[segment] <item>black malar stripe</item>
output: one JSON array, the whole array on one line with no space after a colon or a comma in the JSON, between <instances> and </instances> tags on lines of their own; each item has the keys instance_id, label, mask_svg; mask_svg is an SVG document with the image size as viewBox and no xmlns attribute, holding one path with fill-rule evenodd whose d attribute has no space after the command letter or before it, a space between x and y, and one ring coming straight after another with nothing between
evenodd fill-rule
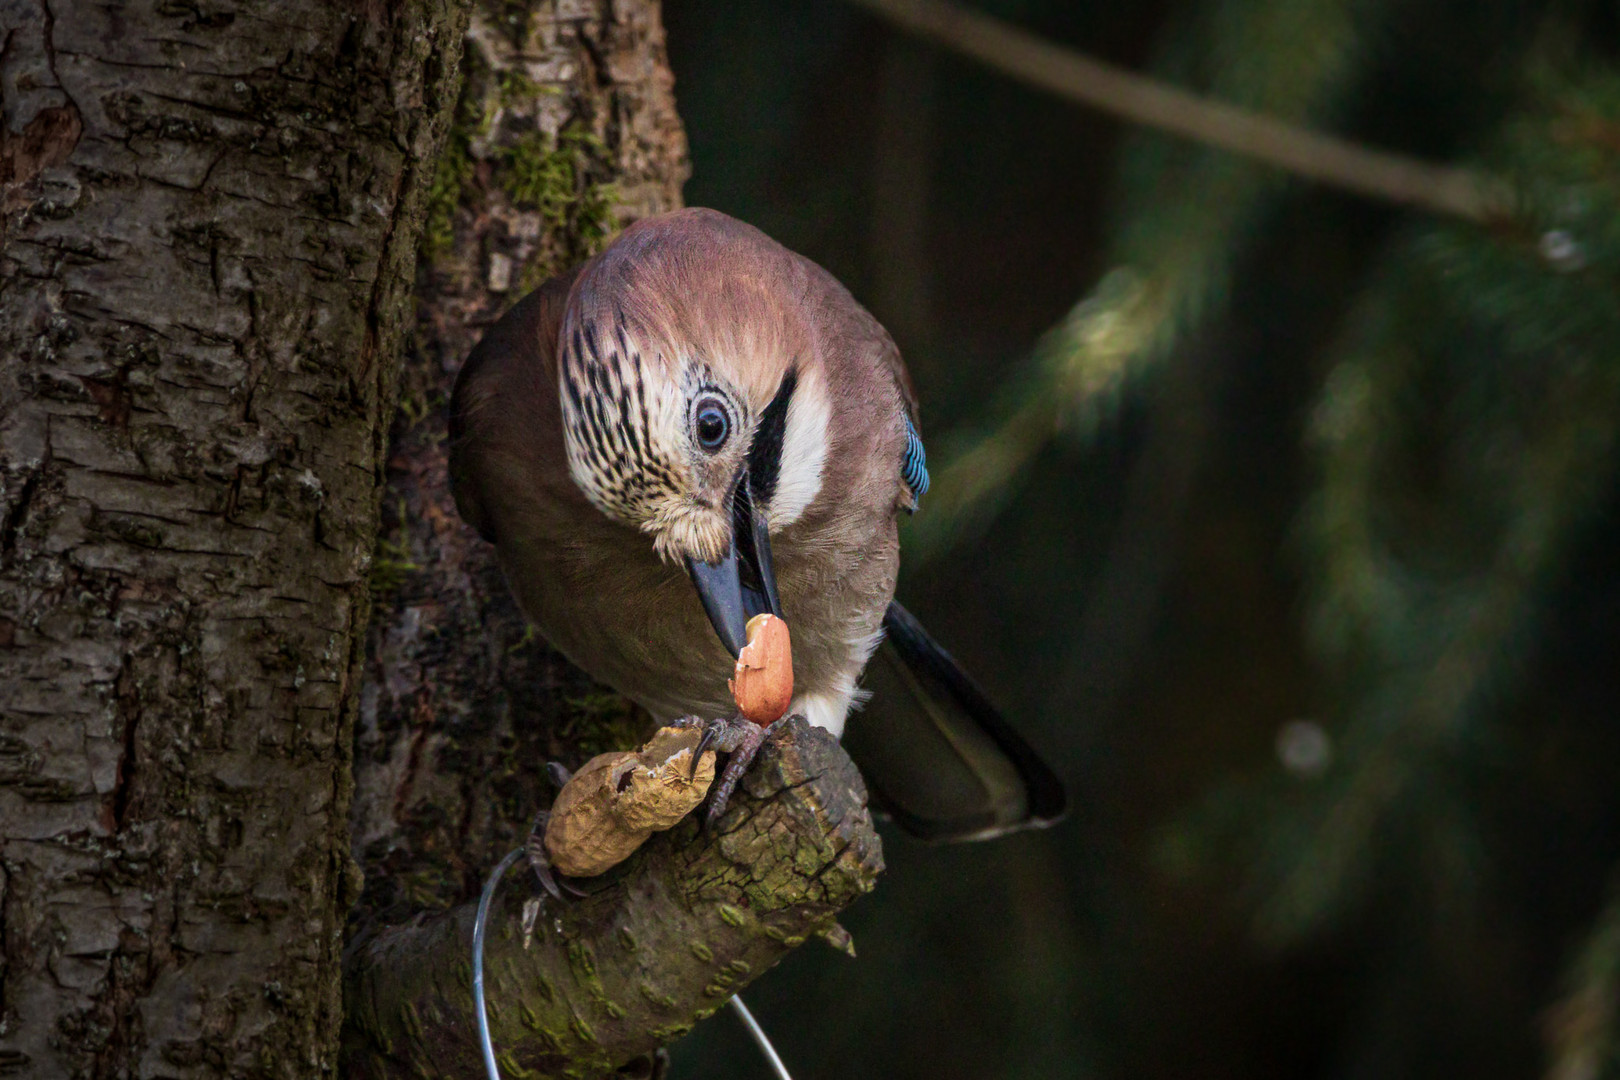
<instances>
[{"instance_id":1,"label":"black malar stripe","mask_svg":"<svg viewBox=\"0 0 1620 1080\"><path fill-rule=\"evenodd\" d=\"M769 505L778 483L785 437L785 429L789 405L797 383L796 369L790 367L783 379L777 392L762 414L755 428L753 440L748 453L751 492L755 504L762 509Z\"/></svg>"}]
</instances>

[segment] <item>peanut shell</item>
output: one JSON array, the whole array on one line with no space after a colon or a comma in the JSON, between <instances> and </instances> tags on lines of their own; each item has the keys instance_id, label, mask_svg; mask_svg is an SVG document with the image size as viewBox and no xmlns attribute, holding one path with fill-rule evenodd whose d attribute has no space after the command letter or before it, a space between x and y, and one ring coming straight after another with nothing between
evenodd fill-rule
<instances>
[{"instance_id":1,"label":"peanut shell","mask_svg":"<svg viewBox=\"0 0 1620 1080\"><path fill-rule=\"evenodd\" d=\"M714 779L715 754L706 750L692 774L692 755L701 734L696 728L661 728L640 751L620 751L599 755L585 764L559 792L545 829L544 846L553 867L570 878L600 875L632 854L654 832L670 828L701 803Z\"/></svg>"}]
</instances>

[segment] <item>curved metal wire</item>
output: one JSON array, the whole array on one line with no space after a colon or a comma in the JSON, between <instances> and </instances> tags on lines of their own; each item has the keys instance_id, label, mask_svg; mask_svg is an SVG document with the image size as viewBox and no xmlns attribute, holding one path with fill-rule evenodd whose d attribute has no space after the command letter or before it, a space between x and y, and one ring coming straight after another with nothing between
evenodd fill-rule
<instances>
[{"instance_id":1,"label":"curved metal wire","mask_svg":"<svg viewBox=\"0 0 1620 1080\"><path fill-rule=\"evenodd\" d=\"M526 853L522 847L509 853L497 866L486 881L479 902L473 931L472 984L479 1038L486 1072L488 1080L501 1080L493 1048L488 1019L484 988L484 945L489 909L498 884L513 864Z\"/></svg>"},{"instance_id":2,"label":"curved metal wire","mask_svg":"<svg viewBox=\"0 0 1620 1080\"><path fill-rule=\"evenodd\" d=\"M764 1031L740 997L734 995L729 1001L770 1065L778 1080L793 1080L782 1060Z\"/></svg>"},{"instance_id":3,"label":"curved metal wire","mask_svg":"<svg viewBox=\"0 0 1620 1080\"><path fill-rule=\"evenodd\" d=\"M472 957L472 986L480 1046L488 1080L502 1080L496 1060L489 1026L484 985L484 948L489 910L498 885L513 864L526 854L522 847L507 854L491 873L482 890L473 928ZM729 1001L771 1067L778 1080L793 1080L767 1035L739 996L734 995Z\"/></svg>"}]
</instances>

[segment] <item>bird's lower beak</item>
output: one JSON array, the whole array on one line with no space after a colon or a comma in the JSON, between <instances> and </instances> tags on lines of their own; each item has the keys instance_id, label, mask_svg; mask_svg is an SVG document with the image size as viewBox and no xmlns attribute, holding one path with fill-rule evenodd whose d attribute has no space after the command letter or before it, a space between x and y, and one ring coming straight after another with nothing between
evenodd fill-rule
<instances>
[{"instance_id":1,"label":"bird's lower beak","mask_svg":"<svg viewBox=\"0 0 1620 1080\"><path fill-rule=\"evenodd\" d=\"M741 478L733 499L733 532L730 545L718 562L710 563L687 557L687 568L705 611L723 644L735 658L747 643L746 625L753 616L766 612L783 617L774 574L766 522L762 514L752 505L746 472Z\"/></svg>"}]
</instances>

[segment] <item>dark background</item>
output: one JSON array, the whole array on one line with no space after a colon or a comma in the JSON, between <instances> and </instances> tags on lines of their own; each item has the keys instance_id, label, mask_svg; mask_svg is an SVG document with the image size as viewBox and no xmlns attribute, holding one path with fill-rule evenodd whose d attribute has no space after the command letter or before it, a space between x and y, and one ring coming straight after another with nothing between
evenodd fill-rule
<instances>
[{"instance_id":1,"label":"dark background","mask_svg":"<svg viewBox=\"0 0 1620 1080\"><path fill-rule=\"evenodd\" d=\"M1070 782L1074 812L1057 828L983 844L929 849L886 829L888 871L877 892L845 915L859 959L807 945L746 994L796 1077L1267 1077L1604 1075L1613 999L1579 1009L1583 973L1616 962L1604 949L1606 883L1619 851L1615 661L1620 625L1614 482L1600 476L1535 579L1522 628L1479 662L1511 669L1457 722L1468 738L1384 815L1348 883L1325 880L1320 912L1294 923L1267 918L1268 862L1288 857L1289 819L1332 807L1335 776L1366 758L1335 753L1359 702L1392 685L1389 665L1334 673L1310 634L1313 557L1300 526L1322 480L1305 429L1363 298L1387 286L1389 253L1430 223L1417 214L1298 183L1279 183L1247 225L1210 315L1190 323L1165 361L1112 402L1093 431L1052 441L1021 473L1014 498L987 529L904 571L899 592ZM1131 229L1169 211L1197 212L1197 189L1144 194L1128 155L1195 154L1009 80L832 0L669 0L669 48L694 168L685 199L741 217L832 270L893 332L916 379L936 478L959 433L990 423L998 389L1015 381L1036 343L1130 248ZM1529 93L1527 73L1549 49L1600 70L1613 61L1613 5L1415 1L1352 6L1364 33L1341 91L1314 121L1371 144L1441 162L1478 154ZM985 0L976 7L1078 50L1206 90L1246 58L1211 56L1203 26L1259 2L1118 4ZM1411 468L1458 455L1444 418L1485 410L1464 373L1407 403ZM674 1049L677 1076L767 1076L733 1018L723 1013ZM1434 500L1423 551L1444 558L1497 511L1451 497ZM1327 736L1326 765L1285 769L1278 742L1302 731ZM1467 824L1425 846L1447 807ZM1592 303L1614 305L1613 277L1593 284ZM1590 1073L1567 1053L1597 1045ZM1443 643L1453 626L1413 631Z\"/></svg>"}]
</instances>

